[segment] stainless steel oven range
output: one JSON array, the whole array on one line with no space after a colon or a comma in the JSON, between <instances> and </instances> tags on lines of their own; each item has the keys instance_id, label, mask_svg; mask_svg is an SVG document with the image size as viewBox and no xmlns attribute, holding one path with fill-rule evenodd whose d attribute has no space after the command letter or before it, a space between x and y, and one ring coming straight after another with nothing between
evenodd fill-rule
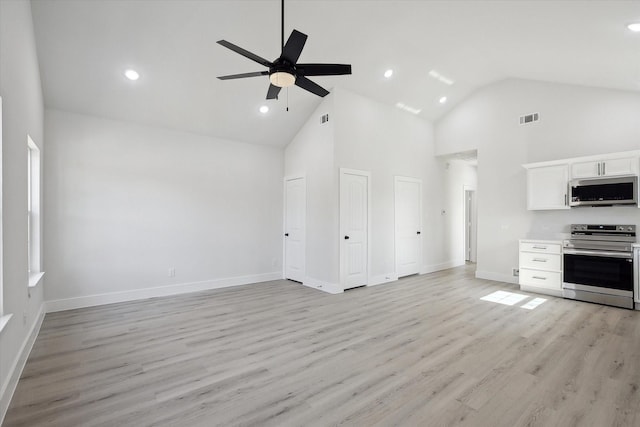
<instances>
[{"instance_id":1,"label":"stainless steel oven range","mask_svg":"<svg viewBox=\"0 0 640 427\"><path fill-rule=\"evenodd\" d=\"M571 229L571 238L564 241L563 260L563 297L572 299L634 309L634 266L633 245L636 241L636 225L606 225L572 224Z\"/></svg>"}]
</instances>

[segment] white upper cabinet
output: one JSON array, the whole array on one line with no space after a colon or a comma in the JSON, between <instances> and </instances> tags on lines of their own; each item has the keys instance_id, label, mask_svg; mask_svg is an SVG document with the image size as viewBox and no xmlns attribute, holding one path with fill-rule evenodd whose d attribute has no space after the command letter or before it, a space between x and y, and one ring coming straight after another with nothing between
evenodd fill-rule
<instances>
[{"instance_id":1,"label":"white upper cabinet","mask_svg":"<svg viewBox=\"0 0 640 427\"><path fill-rule=\"evenodd\" d=\"M568 200L568 163L562 165L558 165L535 167L527 169L527 210L546 210L569 209Z\"/></svg>"},{"instance_id":2,"label":"white upper cabinet","mask_svg":"<svg viewBox=\"0 0 640 427\"><path fill-rule=\"evenodd\" d=\"M583 178L587 178L628 175L638 175L638 157L625 157L623 158L616 158L604 160L579 162L572 163L571 168L571 175L572 179Z\"/></svg>"},{"instance_id":3,"label":"white upper cabinet","mask_svg":"<svg viewBox=\"0 0 640 427\"><path fill-rule=\"evenodd\" d=\"M575 179L626 176L638 176L640 168L640 150L590 156L534 163L522 165L526 169L527 179L527 210L548 210L569 209L569 190L570 180Z\"/></svg>"}]
</instances>

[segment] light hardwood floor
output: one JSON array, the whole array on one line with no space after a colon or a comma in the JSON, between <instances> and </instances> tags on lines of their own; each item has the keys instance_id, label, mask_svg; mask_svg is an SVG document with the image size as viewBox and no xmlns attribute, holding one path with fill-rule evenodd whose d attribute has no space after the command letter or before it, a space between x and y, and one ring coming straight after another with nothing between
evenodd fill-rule
<instances>
[{"instance_id":1,"label":"light hardwood floor","mask_svg":"<svg viewBox=\"0 0 640 427\"><path fill-rule=\"evenodd\" d=\"M514 285L475 279L471 267L467 266L374 287L357 289L341 295L329 295L289 281L282 281L56 313L47 315L6 417L4 426L200 426L223 425L326 426L330 425L485 426L640 426L640 312L553 298L534 310L513 307L479 300L497 290L517 291Z\"/></svg>"}]
</instances>

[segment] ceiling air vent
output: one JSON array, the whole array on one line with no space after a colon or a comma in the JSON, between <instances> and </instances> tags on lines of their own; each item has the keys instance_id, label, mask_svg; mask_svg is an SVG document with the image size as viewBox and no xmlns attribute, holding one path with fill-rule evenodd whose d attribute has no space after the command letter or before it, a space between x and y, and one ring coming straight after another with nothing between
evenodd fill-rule
<instances>
[{"instance_id":1,"label":"ceiling air vent","mask_svg":"<svg viewBox=\"0 0 640 427\"><path fill-rule=\"evenodd\" d=\"M328 122L329 121L329 117L328 113L321 116L321 124L324 124Z\"/></svg>"},{"instance_id":2,"label":"ceiling air vent","mask_svg":"<svg viewBox=\"0 0 640 427\"><path fill-rule=\"evenodd\" d=\"M522 116L520 116L519 121L520 125L528 124L531 123L535 122L539 120L539 113L532 113Z\"/></svg>"}]
</instances>

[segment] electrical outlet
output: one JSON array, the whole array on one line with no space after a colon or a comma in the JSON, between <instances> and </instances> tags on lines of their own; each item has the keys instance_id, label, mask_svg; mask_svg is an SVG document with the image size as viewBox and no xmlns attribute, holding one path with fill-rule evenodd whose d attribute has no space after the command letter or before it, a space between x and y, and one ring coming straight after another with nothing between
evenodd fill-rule
<instances>
[{"instance_id":1,"label":"electrical outlet","mask_svg":"<svg viewBox=\"0 0 640 427\"><path fill-rule=\"evenodd\" d=\"M517 277L518 275L519 277L519 269L514 267L513 269L512 267L512 275Z\"/></svg>"},{"instance_id":2,"label":"electrical outlet","mask_svg":"<svg viewBox=\"0 0 640 427\"><path fill-rule=\"evenodd\" d=\"M175 277L176 272L175 271L175 267L174 269L173 267L169 269L168 273L168 277Z\"/></svg>"}]
</instances>

